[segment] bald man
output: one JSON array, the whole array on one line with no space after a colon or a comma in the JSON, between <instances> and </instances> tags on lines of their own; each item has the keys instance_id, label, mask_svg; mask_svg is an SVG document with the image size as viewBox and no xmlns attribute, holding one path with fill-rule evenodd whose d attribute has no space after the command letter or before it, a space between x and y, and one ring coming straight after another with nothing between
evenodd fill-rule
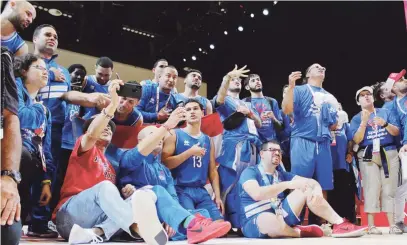
<instances>
[{"instance_id":1,"label":"bald man","mask_svg":"<svg viewBox=\"0 0 407 245\"><path fill-rule=\"evenodd\" d=\"M6 47L16 56L20 56L28 53L28 47L24 40L17 33L23 31L33 22L36 17L36 11L34 7L28 2L24 0L10 0L7 4L4 10L1 15L1 45Z\"/></svg>"},{"instance_id":2,"label":"bald man","mask_svg":"<svg viewBox=\"0 0 407 245\"><path fill-rule=\"evenodd\" d=\"M194 244L203 242L213 238L223 237L230 229L232 225L228 222L218 221L213 223L211 219L206 218L199 214L194 215L189 211L183 208L179 203L170 171L161 162L161 155L163 139L172 128L176 127L179 122L185 119L185 108L179 107L172 112L168 120L159 128L152 126L148 126L141 131L138 136L139 143L137 147L121 154L119 162L120 167L119 184L119 188L125 187L129 185L133 186L138 189L143 188L150 188L157 199L156 206L160 221L165 223L165 229L170 238L177 233L182 234L188 239L188 243Z\"/></svg>"}]
</instances>

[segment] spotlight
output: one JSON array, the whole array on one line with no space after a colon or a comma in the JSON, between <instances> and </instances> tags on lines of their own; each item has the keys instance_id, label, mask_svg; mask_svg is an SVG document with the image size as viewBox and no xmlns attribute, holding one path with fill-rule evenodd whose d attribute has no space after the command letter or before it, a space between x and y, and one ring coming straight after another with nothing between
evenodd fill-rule
<instances>
[{"instance_id":1,"label":"spotlight","mask_svg":"<svg viewBox=\"0 0 407 245\"><path fill-rule=\"evenodd\" d=\"M63 15L61 11L57 9L49 9L49 11L48 11L51 15L55 16L59 16Z\"/></svg>"},{"instance_id":2,"label":"spotlight","mask_svg":"<svg viewBox=\"0 0 407 245\"><path fill-rule=\"evenodd\" d=\"M196 56L192 56L192 60L196 61L194 60L196 60Z\"/></svg>"},{"instance_id":3,"label":"spotlight","mask_svg":"<svg viewBox=\"0 0 407 245\"><path fill-rule=\"evenodd\" d=\"M34 8L37 8L37 5L33 5Z\"/></svg>"},{"instance_id":4,"label":"spotlight","mask_svg":"<svg viewBox=\"0 0 407 245\"><path fill-rule=\"evenodd\" d=\"M152 35L151 34L151 38L154 38L156 36Z\"/></svg>"},{"instance_id":5,"label":"spotlight","mask_svg":"<svg viewBox=\"0 0 407 245\"><path fill-rule=\"evenodd\" d=\"M64 13L63 16L67 17L67 14Z\"/></svg>"},{"instance_id":6,"label":"spotlight","mask_svg":"<svg viewBox=\"0 0 407 245\"><path fill-rule=\"evenodd\" d=\"M48 8L45 8L42 10L47 11L48 11Z\"/></svg>"},{"instance_id":7,"label":"spotlight","mask_svg":"<svg viewBox=\"0 0 407 245\"><path fill-rule=\"evenodd\" d=\"M201 52L202 52L202 49L201 48L197 49Z\"/></svg>"},{"instance_id":8,"label":"spotlight","mask_svg":"<svg viewBox=\"0 0 407 245\"><path fill-rule=\"evenodd\" d=\"M263 15L267 16L269 13L270 12L266 9L263 10Z\"/></svg>"},{"instance_id":9,"label":"spotlight","mask_svg":"<svg viewBox=\"0 0 407 245\"><path fill-rule=\"evenodd\" d=\"M250 15L251 18L254 18L254 14L252 12Z\"/></svg>"},{"instance_id":10,"label":"spotlight","mask_svg":"<svg viewBox=\"0 0 407 245\"><path fill-rule=\"evenodd\" d=\"M224 35L228 35L228 32L226 31L224 31Z\"/></svg>"},{"instance_id":11,"label":"spotlight","mask_svg":"<svg viewBox=\"0 0 407 245\"><path fill-rule=\"evenodd\" d=\"M224 12L226 10L223 8L222 7L221 12Z\"/></svg>"},{"instance_id":12,"label":"spotlight","mask_svg":"<svg viewBox=\"0 0 407 245\"><path fill-rule=\"evenodd\" d=\"M126 27L123 27L123 30L126 30Z\"/></svg>"},{"instance_id":13,"label":"spotlight","mask_svg":"<svg viewBox=\"0 0 407 245\"><path fill-rule=\"evenodd\" d=\"M275 6L278 2L279 1L274 1L273 5L274 4Z\"/></svg>"},{"instance_id":14,"label":"spotlight","mask_svg":"<svg viewBox=\"0 0 407 245\"><path fill-rule=\"evenodd\" d=\"M243 27L241 26L239 26L238 29L241 33L243 31Z\"/></svg>"},{"instance_id":15,"label":"spotlight","mask_svg":"<svg viewBox=\"0 0 407 245\"><path fill-rule=\"evenodd\" d=\"M186 60L187 59L183 58L183 61L186 62Z\"/></svg>"},{"instance_id":16,"label":"spotlight","mask_svg":"<svg viewBox=\"0 0 407 245\"><path fill-rule=\"evenodd\" d=\"M140 32L136 30L135 29L135 33L138 34Z\"/></svg>"},{"instance_id":17,"label":"spotlight","mask_svg":"<svg viewBox=\"0 0 407 245\"><path fill-rule=\"evenodd\" d=\"M212 44L208 47L210 47L210 49L214 49L216 47Z\"/></svg>"},{"instance_id":18,"label":"spotlight","mask_svg":"<svg viewBox=\"0 0 407 245\"><path fill-rule=\"evenodd\" d=\"M135 33L134 32L136 31L132 29L131 28L131 32Z\"/></svg>"},{"instance_id":19,"label":"spotlight","mask_svg":"<svg viewBox=\"0 0 407 245\"><path fill-rule=\"evenodd\" d=\"M72 16L70 15L66 16L69 18L72 18Z\"/></svg>"},{"instance_id":20,"label":"spotlight","mask_svg":"<svg viewBox=\"0 0 407 245\"><path fill-rule=\"evenodd\" d=\"M146 34L147 37L150 37L150 34Z\"/></svg>"},{"instance_id":21,"label":"spotlight","mask_svg":"<svg viewBox=\"0 0 407 245\"><path fill-rule=\"evenodd\" d=\"M38 9L42 10L44 8L42 6L38 6Z\"/></svg>"}]
</instances>

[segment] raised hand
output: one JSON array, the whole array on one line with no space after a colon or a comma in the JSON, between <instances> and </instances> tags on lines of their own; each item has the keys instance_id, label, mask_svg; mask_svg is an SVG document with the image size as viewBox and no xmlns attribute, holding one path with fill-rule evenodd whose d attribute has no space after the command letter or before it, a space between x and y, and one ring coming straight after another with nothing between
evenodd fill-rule
<instances>
[{"instance_id":1,"label":"raised hand","mask_svg":"<svg viewBox=\"0 0 407 245\"><path fill-rule=\"evenodd\" d=\"M246 65L239 69L238 68L236 64L235 67L235 68L227 74L227 75L233 79L234 78L238 78L247 77L246 73L250 72L250 70L245 70L246 66L247 67Z\"/></svg>"},{"instance_id":2,"label":"raised hand","mask_svg":"<svg viewBox=\"0 0 407 245\"><path fill-rule=\"evenodd\" d=\"M294 71L296 72L292 72L289 76L289 86L293 88L293 86L294 88L296 84L295 84L297 80L301 78L302 74L300 71Z\"/></svg>"}]
</instances>

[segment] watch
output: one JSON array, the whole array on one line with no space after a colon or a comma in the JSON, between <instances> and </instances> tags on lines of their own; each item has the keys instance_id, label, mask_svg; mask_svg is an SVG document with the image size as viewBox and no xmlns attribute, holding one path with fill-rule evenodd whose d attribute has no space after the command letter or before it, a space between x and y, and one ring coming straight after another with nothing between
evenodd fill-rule
<instances>
[{"instance_id":1,"label":"watch","mask_svg":"<svg viewBox=\"0 0 407 245\"><path fill-rule=\"evenodd\" d=\"M21 176L20 172L13 170L1 170L1 176L7 176L11 177L18 185L21 181Z\"/></svg>"}]
</instances>

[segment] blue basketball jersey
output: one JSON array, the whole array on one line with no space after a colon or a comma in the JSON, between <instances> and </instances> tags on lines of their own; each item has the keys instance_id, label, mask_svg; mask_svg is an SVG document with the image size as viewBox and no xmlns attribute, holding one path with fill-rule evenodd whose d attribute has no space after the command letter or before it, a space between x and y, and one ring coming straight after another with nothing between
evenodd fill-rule
<instances>
[{"instance_id":1,"label":"blue basketball jersey","mask_svg":"<svg viewBox=\"0 0 407 245\"><path fill-rule=\"evenodd\" d=\"M25 43L25 41L16 33L18 32L14 32L9 38L4 40L2 38L1 42L1 46L4 46L8 48L10 52L12 52L14 55Z\"/></svg>"},{"instance_id":2,"label":"blue basketball jersey","mask_svg":"<svg viewBox=\"0 0 407 245\"><path fill-rule=\"evenodd\" d=\"M175 185L181 186L198 187L203 187L206 183L209 168L210 160L210 151L211 149L210 138L202 132L200 136L196 137L191 136L182 129L175 129L176 135L176 142L175 155L179 155L189 149L195 144L199 143L199 146L204 148L207 150L205 155L202 157L193 156L189 158L184 162L176 168L171 171L175 181Z\"/></svg>"},{"instance_id":3,"label":"blue basketball jersey","mask_svg":"<svg viewBox=\"0 0 407 245\"><path fill-rule=\"evenodd\" d=\"M194 98L192 98L196 100L201 104L202 104L204 112L204 115L207 115L207 105L208 99L202 96L198 96ZM185 103L189 98L182 94L176 93L178 94L174 94L174 96L176 103L177 104L181 102L183 102Z\"/></svg>"}]
</instances>

